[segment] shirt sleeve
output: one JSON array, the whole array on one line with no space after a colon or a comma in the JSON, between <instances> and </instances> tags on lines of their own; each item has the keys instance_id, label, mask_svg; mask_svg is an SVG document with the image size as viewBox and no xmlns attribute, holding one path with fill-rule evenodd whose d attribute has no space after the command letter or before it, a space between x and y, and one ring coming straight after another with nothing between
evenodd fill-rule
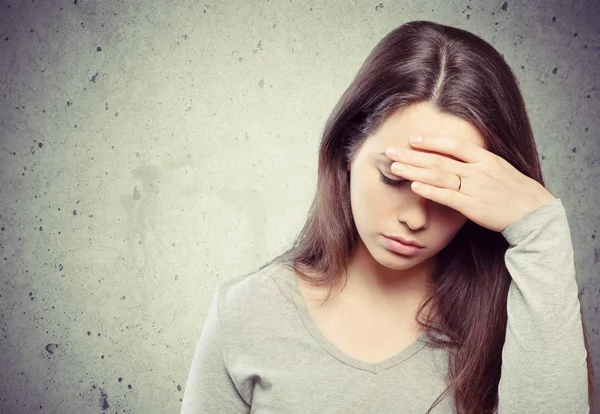
<instances>
[{"instance_id":1,"label":"shirt sleeve","mask_svg":"<svg viewBox=\"0 0 600 414\"><path fill-rule=\"evenodd\" d=\"M499 384L498 414L537 413L554 414L564 413L589 414L587 365L572 243L566 213L559 198L525 215L501 232L510 245L505 254L505 262L512 279L507 298L508 321L502 355L501 378Z\"/></svg>"},{"instance_id":2,"label":"shirt sleeve","mask_svg":"<svg viewBox=\"0 0 600 414\"><path fill-rule=\"evenodd\" d=\"M213 298L195 350L185 388L182 404L181 414L208 414L225 413L230 414L249 413L250 407L241 397L228 371L225 346L228 338L222 325L219 307L219 285Z\"/></svg>"}]
</instances>

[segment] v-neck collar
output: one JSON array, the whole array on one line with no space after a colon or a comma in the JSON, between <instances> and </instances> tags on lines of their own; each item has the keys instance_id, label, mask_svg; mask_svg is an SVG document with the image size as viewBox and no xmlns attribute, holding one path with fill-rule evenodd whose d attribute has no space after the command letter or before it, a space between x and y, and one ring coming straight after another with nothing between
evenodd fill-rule
<instances>
[{"instance_id":1,"label":"v-neck collar","mask_svg":"<svg viewBox=\"0 0 600 414\"><path fill-rule=\"evenodd\" d=\"M316 341L331 355L343 363L358 369L368 371L375 374L398 364L408 359L421 350L426 344L425 340L426 334L423 334L408 346L398 353L385 360L375 363L370 363L356 359L344 353L335 346L327 339L314 322L309 313L304 299L301 293L296 277L295 272L282 264L278 264L283 276L286 280L290 293L300 317L306 328Z\"/></svg>"}]
</instances>

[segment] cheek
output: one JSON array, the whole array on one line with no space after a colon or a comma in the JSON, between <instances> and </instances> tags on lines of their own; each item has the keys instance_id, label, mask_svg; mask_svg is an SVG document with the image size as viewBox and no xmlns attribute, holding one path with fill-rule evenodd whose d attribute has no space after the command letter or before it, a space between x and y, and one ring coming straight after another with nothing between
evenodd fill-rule
<instances>
[{"instance_id":1,"label":"cheek","mask_svg":"<svg viewBox=\"0 0 600 414\"><path fill-rule=\"evenodd\" d=\"M351 208L353 217L355 224L359 230L359 232L371 221L371 217L373 214L370 207L371 199L370 189L366 186L362 177L353 177L350 184L350 188Z\"/></svg>"},{"instance_id":2,"label":"cheek","mask_svg":"<svg viewBox=\"0 0 600 414\"><path fill-rule=\"evenodd\" d=\"M359 214L373 218L382 217L386 211L392 211L394 203L393 194L384 184L379 182L377 177L361 177L351 182L351 199L354 210Z\"/></svg>"},{"instance_id":3,"label":"cheek","mask_svg":"<svg viewBox=\"0 0 600 414\"><path fill-rule=\"evenodd\" d=\"M438 215L436 217L436 229L435 233L438 237L439 242L444 245L448 244L456 234L463 227L467 220L465 216L460 213L445 206L440 206L444 211L438 211Z\"/></svg>"}]
</instances>

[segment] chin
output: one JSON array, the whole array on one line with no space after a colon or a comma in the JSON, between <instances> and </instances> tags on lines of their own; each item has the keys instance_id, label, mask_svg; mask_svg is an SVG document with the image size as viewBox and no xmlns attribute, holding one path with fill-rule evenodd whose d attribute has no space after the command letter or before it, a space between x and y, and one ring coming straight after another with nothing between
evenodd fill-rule
<instances>
[{"instance_id":1,"label":"chin","mask_svg":"<svg viewBox=\"0 0 600 414\"><path fill-rule=\"evenodd\" d=\"M378 257L374 257L381 265L391 269L400 270L408 269L413 267L417 265L423 261L423 257L419 256L414 256L412 257L399 255L385 248L382 248L383 252L378 255Z\"/></svg>"}]
</instances>

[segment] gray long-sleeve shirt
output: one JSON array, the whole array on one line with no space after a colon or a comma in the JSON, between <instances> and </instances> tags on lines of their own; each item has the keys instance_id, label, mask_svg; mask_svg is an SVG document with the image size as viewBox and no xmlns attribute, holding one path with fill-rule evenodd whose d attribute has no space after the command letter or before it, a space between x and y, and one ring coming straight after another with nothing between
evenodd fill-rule
<instances>
[{"instance_id":1,"label":"gray long-sleeve shirt","mask_svg":"<svg viewBox=\"0 0 600 414\"><path fill-rule=\"evenodd\" d=\"M318 329L309 316L293 272L279 264L272 264L253 273L233 278L219 285L213 298L194 353L184 393L181 413L303 413L425 413L432 403L445 389L448 366L447 351L430 348L422 337L395 356L379 363L365 363L346 355L331 344ZM505 255L505 262L512 278L507 301L508 317L499 388L498 414L542 414L588 413L587 367L572 245L566 213L559 198L521 218L502 232L510 246ZM453 413L451 394L433 409L432 413Z\"/></svg>"}]
</instances>

